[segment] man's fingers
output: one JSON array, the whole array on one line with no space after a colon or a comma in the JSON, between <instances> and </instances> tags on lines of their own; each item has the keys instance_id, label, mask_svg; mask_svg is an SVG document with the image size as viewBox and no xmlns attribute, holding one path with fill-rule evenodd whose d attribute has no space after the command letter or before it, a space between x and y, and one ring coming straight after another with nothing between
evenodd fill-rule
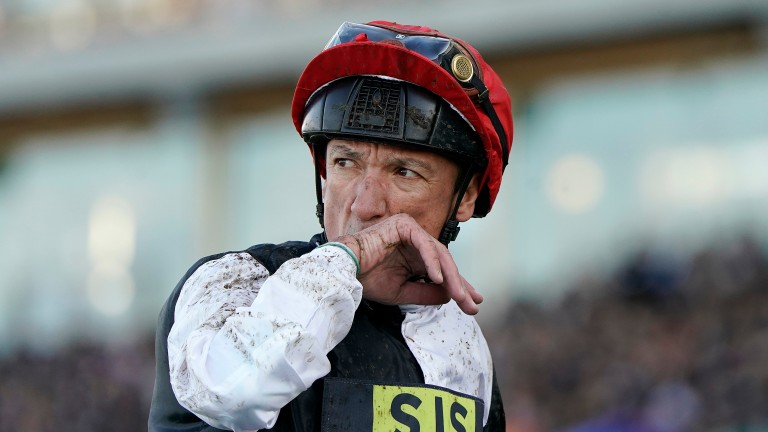
<instances>
[{"instance_id":1,"label":"man's fingers","mask_svg":"<svg viewBox=\"0 0 768 432\"><path fill-rule=\"evenodd\" d=\"M484 301L484 297L462 276L462 278L465 288L467 292L472 298L475 303L478 304L482 303Z\"/></svg>"},{"instance_id":2,"label":"man's fingers","mask_svg":"<svg viewBox=\"0 0 768 432\"><path fill-rule=\"evenodd\" d=\"M407 282L401 286L401 290L395 302L397 304L437 305L444 304L451 300L452 298L444 285L431 283L419 282ZM466 295L463 301L460 302L453 299L463 312L470 315L474 315L479 312L479 308L470 295Z\"/></svg>"},{"instance_id":3,"label":"man's fingers","mask_svg":"<svg viewBox=\"0 0 768 432\"><path fill-rule=\"evenodd\" d=\"M456 265L446 247L439 247L438 252L443 279L441 286L447 292L448 296L456 302L463 312L472 315L478 313L479 309L477 303L482 302L482 296L460 274Z\"/></svg>"},{"instance_id":4,"label":"man's fingers","mask_svg":"<svg viewBox=\"0 0 768 432\"><path fill-rule=\"evenodd\" d=\"M458 305L463 312L469 315L474 315L479 312L479 308L470 295L466 295L464 300L460 302L458 300L457 303Z\"/></svg>"},{"instance_id":5,"label":"man's fingers","mask_svg":"<svg viewBox=\"0 0 768 432\"><path fill-rule=\"evenodd\" d=\"M445 281L441 261L441 252L438 245L430 235L423 231L411 232L410 239L411 245L417 250L425 267L427 274L431 281L441 284Z\"/></svg>"},{"instance_id":6,"label":"man's fingers","mask_svg":"<svg viewBox=\"0 0 768 432\"><path fill-rule=\"evenodd\" d=\"M425 232L421 230L413 230L409 236L411 245L418 250L426 267L427 273L431 280L442 287L450 298L454 300L465 313L475 315L479 310L477 304L483 300L482 296L460 274L455 262L447 248Z\"/></svg>"},{"instance_id":7,"label":"man's fingers","mask_svg":"<svg viewBox=\"0 0 768 432\"><path fill-rule=\"evenodd\" d=\"M480 310L477 305L484 299L460 274L457 266L447 248L428 233L409 216L402 214L391 217L382 223L367 228L353 235L343 236L337 240L348 245L359 258L365 297L390 304L408 304L431 305L443 304L453 299L464 313L475 314ZM403 280L413 276L422 276L425 272L431 283L408 282ZM394 280L385 276L400 273Z\"/></svg>"},{"instance_id":8,"label":"man's fingers","mask_svg":"<svg viewBox=\"0 0 768 432\"><path fill-rule=\"evenodd\" d=\"M458 273L458 269L456 269L456 275L457 279L451 278L452 283L450 288L448 288L450 294L457 304L466 314L473 315L477 314L479 310L478 304L482 302L483 298L465 278ZM455 263L453 265L455 268Z\"/></svg>"}]
</instances>

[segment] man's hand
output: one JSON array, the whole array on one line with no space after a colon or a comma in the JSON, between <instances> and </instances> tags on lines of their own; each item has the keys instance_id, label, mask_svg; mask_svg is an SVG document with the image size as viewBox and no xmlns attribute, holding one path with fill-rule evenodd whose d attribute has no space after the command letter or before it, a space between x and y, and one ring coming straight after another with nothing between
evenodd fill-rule
<instances>
[{"instance_id":1,"label":"man's hand","mask_svg":"<svg viewBox=\"0 0 768 432\"><path fill-rule=\"evenodd\" d=\"M340 242L349 247L359 259L360 271L358 278L363 286L363 298L385 304L409 304L432 305L443 304L453 299L465 313L475 315L479 309L477 305L484 299L459 273L458 269L448 249L428 233L412 218L405 214L398 214L354 234L342 236L332 241ZM416 281L428 277L431 282Z\"/></svg>"}]
</instances>

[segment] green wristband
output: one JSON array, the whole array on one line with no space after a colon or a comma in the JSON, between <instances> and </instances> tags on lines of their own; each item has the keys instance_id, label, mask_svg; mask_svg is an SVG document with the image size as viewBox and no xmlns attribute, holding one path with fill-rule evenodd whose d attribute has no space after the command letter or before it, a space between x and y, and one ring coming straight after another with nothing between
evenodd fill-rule
<instances>
[{"instance_id":1,"label":"green wristband","mask_svg":"<svg viewBox=\"0 0 768 432\"><path fill-rule=\"evenodd\" d=\"M340 248L346 252L353 260L356 266L357 272L356 270L356 275L360 275L360 267L359 260L351 249L346 245L342 243L338 242L327 242L319 247L331 246Z\"/></svg>"}]
</instances>

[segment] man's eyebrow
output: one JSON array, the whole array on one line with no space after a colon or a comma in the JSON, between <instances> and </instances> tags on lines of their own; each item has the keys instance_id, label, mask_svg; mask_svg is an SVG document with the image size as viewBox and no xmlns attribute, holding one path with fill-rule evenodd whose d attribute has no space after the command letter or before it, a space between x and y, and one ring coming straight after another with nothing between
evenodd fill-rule
<instances>
[{"instance_id":1,"label":"man's eyebrow","mask_svg":"<svg viewBox=\"0 0 768 432\"><path fill-rule=\"evenodd\" d=\"M403 156L397 156L393 155L386 160L391 165L395 165L410 168L434 171L433 165L418 158ZM353 148L344 144L337 143L329 146L327 156L340 157L354 159L359 159L365 157L365 152Z\"/></svg>"},{"instance_id":2,"label":"man's eyebrow","mask_svg":"<svg viewBox=\"0 0 768 432\"><path fill-rule=\"evenodd\" d=\"M354 149L348 146L341 144L336 144L329 146L328 155L332 154L335 156L340 156L349 158L354 159L358 159L363 156L363 152Z\"/></svg>"},{"instance_id":3,"label":"man's eyebrow","mask_svg":"<svg viewBox=\"0 0 768 432\"><path fill-rule=\"evenodd\" d=\"M390 163L408 168L415 168L424 170L433 171L433 166L427 162L417 158L398 156L394 156L388 160Z\"/></svg>"}]
</instances>

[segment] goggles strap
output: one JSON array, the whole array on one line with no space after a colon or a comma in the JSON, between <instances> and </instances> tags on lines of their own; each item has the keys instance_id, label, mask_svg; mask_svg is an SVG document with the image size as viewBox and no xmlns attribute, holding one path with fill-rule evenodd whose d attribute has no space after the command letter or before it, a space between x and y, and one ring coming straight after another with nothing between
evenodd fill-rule
<instances>
[{"instance_id":1,"label":"goggles strap","mask_svg":"<svg viewBox=\"0 0 768 432\"><path fill-rule=\"evenodd\" d=\"M467 166L463 171L460 185L454 207L451 215L445 223L438 238L438 240L446 246L452 241L456 239L460 230L459 223L456 218L461 202L471 180L474 171L471 166Z\"/></svg>"},{"instance_id":2,"label":"goggles strap","mask_svg":"<svg viewBox=\"0 0 768 432\"><path fill-rule=\"evenodd\" d=\"M493 126L497 133L502 147L502 173L508 164L508 155L509 151L508 147L506 134L495 110L493 107L489 97L489 91L482 81L478 77L473 77L471 83L479 92L477 96L479 102L492 122Z\"/></svg>"}]
</instances>

